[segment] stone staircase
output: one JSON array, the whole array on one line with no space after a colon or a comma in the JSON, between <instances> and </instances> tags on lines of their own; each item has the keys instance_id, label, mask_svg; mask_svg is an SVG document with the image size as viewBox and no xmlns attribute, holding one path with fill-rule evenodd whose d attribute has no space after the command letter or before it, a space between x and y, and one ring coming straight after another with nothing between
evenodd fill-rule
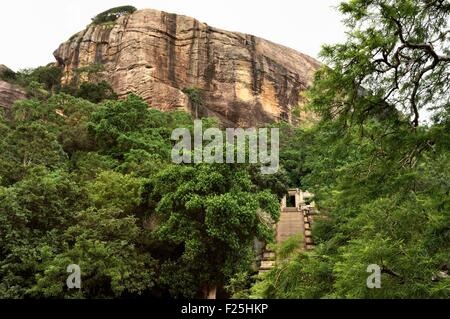
<instances>
[{"instance_id":1,"label":"stone staircase","mask_svg":"<svg viewBox=\"0 0 450 319\"><path fill-rule=\"evenodd\" d=\"M313 207L307 207L302 209L303 213L304 223L304 235L305 249L307 250L311 250L315 248L315 245L313 239L312 232L312 228L313 218L315 211Z\"/></svg>"},{"instance_id":2,"label":"stone staircase","mask_svg":"<svg viewBox=\"0 0 450 319\"><path fill-rule=\"evenodd\" d=\"M312 233L312 224L314 219L315 211L314 204L310 205L305 203L305 198L312 199L312 195L297 189L291 189L289 192L289 196L295 197L295 205L292 207L287 207L287 201L285 197L281 204L280 211L281 209L280 219L276 226L276 243L283 243L286 239L302 233L304 240L303 250L311 250L315 248ZM266 247L263 251L260 262L259 270L259 274L268 272L275 266L276 260L276 253Z\"/></svg>"},{"instance_id":3,"label":"stone staircase","mask_svg":"<svg viewBox=\"0 0 450 319\"><path fill-rule=\"evenodd\" d=\"M274 268L276 260L276 256L275 252L267 249L263 252L261 263L259 269L259 274L261 274L269 271L273 268Z\"/></svg>"},{"instance_id":4,"label":"stone staircase","mask_svg":"<svg viewBox=\"0 0 450 319\"><path fill-rule=\"evenodd\" d=\"M277 235L276 236L276 242L281 243L291 237L299 234L303 232L304 228L304 221L302 213L298 209L294 208L295 210L291 208L284 208L281 212L279 221L276 228Z\"/></svg>"}]
</instances>

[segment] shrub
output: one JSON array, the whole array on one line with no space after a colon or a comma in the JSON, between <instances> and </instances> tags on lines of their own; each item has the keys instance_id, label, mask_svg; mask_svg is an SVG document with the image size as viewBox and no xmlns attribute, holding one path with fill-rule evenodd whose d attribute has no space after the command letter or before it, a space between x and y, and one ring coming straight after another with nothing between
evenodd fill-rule
<instances>
[{"instance_id":1,"label":"shrub","mask_svg":"<svg viewBox=\"0 0 450 319\"><path fill-rule=\"evenodd\" d=\"M95 75L105 70L105 66L103 64L99 63L94 63L83 67L79 67L73 71L77 74L86 73L89 75L95 74L93 75Z\"/></svg>"},{"instance_id":2,"label":"shrub","mask_svg":"<svg viewBox=\"0 0 450 319\"><path fill-rule=\"evenodd\" d=\"M195 118L199 118L199 113L203 108L204 104L203 97L203 90L199 88L194 87L192 88L186 88L181 91L186 94L188 97L192 107L194 111Z\"/></svg>"},{"instance_id":3,"label":"shrub","mask_svg":"<svg viewBox=\"0 0 450 319\"><path fill-rule=\"evenodd\" d=\"M105 81L99 83L87 82L83 82L79 87L72 85L64 86L61 91L64 93L87 100L94 103L98 103L107 100L116 100L117 96L110 84Z\"/></svg>"},{"instance_id":4,"label":"shrub","mask_svg":"<svg viewBox=\"0 0 450 319\"><path fill-rule=\"evenodd\" d=\"M32 74L35 78L36 78L37 82L42 83L47 90L52 90L57 89L59 88L61 84L62 70L60 67L54 66L48 66L44 67L39 67L34 70Z\"/></svg>"},{"instance_id":5,"label":"shrub","mask_svg":"<svg viewBox=\"0 0 450 319\"><path fill-rule=\"evenodd\" d=\"M135 7L131 6L122 6L118 7L112 8L103 12L92 18L93 24L100 24L105 23L112 22L116 21L119 17L130 14L131 14L138 10Z\"/></svg>"},{"instance_id":6,"label":"shrub","mask_svg":"<svg viewBox=\"0 0 450 319\"><path fill-rule=\"evenodd\" d=\"M62 74L63 70L59 67L52 65L42 66L35 69L25 69L18 72L14 77L14 82L19 85L25 88L29 91L33 91L39 86L42 90L51 91L58 91L61 86L61 82Z\"/></svg>"}]
</instances>

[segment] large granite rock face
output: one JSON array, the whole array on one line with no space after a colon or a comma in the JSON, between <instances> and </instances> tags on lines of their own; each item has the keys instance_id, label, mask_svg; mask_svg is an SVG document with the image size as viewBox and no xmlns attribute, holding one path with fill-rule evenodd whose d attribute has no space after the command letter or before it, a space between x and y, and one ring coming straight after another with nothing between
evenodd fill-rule
<instances>
[{"instance_id":1,"label":"large granite rock face","mask_svg":"<svg viewBox=\"0 0 450 319\"><path fill-rule=\"evenodd\" d=\"M65 73L63 81L67 83L73 80L105 80L110 82L119 96L124 96L132 92L141 96L153 107L163 110L185 109L199 116L216 116L225 124L250 126L282 119L292 122L299 120L291 113L301 104L300 95L311 83L313 75L320 65L315 59L291 49L254 36L221 30L211 27L192 18L148 9L138 11L129 16L119 18L114 25L90 26L61 45L54 53L59 65L64 67ZM203 93L203 106L192 105L188 96L182 91L187 88L201 88ZM102 63L104 70L93 79L85 74L81 76L77 69Z\"/></svg>"}]
</instances>

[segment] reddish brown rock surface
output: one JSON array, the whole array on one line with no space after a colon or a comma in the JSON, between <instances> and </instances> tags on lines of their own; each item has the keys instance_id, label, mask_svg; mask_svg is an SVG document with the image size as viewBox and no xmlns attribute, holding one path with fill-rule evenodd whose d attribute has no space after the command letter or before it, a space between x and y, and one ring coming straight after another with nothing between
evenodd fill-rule
<instances>
[{"instance_id":1,"label":"reddish brown rock surface","mask_svg":"<svg viewBox=\"0 0 450 319\"><path fill-rule=\"evenodd\" d=\"M315 59L291 49L254 36L216 29L189 17L152 10L140 10L129 16L119 18L114 25L90 26L61 45L54 54L59 64L65 68L64 82L70 82L78 74L75 69L95 64L102 64L105 70L94 80L105 80L111 83L120 97L132 92L141 96L153 107L163 110L185 109L193 112L193 108L187 95L181 91L186 88L199 88L203 90L203 106L198 109L199 115L218 116L224 123L248 126L282 119L292 122L296 121L292 113L301 103L299 95L311 83L313 75L320 65Z\"/></svg>"}]
</instances>

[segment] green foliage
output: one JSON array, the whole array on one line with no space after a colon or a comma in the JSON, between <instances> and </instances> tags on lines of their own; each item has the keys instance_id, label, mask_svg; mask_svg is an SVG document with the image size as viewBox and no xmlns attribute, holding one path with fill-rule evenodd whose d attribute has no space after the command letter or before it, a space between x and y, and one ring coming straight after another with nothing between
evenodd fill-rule
<instances>
[{"instance_id":1,"label":"green foliage","mask_svg":"<svg viewBox=\"0 0 450 319\"><path fill-rule=\"evenodd\" d=\"M326 256L322 255L320 246L315 252L298 254L293 256L288 260L278 262L277 266L269 272L262 275L262 278L254 285L250 288L250 299L268 298L277 299L314 299L327 297L326 294L332 287L332 267Z\"/></svg>"},{"instance_id":2,"label":"green foliage","mask_svg":"<svg viewBox=\"0 0 450 319\"><path fill-rule=\"evenodd\" d=\"M55 66L51 64L47 66L43 66L33 69L27 69L19 71L15 76L15 83L25 88L31 96L38 98L45 98L50 94L47 92L56 92L60 90L61 84L62 72L63 72L62 68Z\"/></svg>"},{"instance_id":3,"label":"green foliage","mask_svg":"<svg viewBox=\"0 0 450 319\"><path fill-rule=\"evenodd\" d=\"M161 279L163 285L168 285L173 296L194 297L206 287L216 286L221 287L236 273L245 272L251 265L253 257L252 245L255 237L265 241L272 241L273 232L271 225L262 222L263 214L268 214L275 222L279 216L278 198L266 190L261 192L252 184L250 176L244 167L224 164L217 165L171 166L156 176L152 183L152 191L150 199L158 218L158 225L154 233L155 239L165 245L166 249L173 252L168 260L162 261L165 271ZM174 283L182 274L187 278L196 278L191 281Z\"/></svg>"},{"instance_id":4,"label":"green foliage","mask_svg":"<svg viewBox=\"0 0 450 319\"><path fill-rule=\"evenodd\" d=\"M99 103L105 100L116 100L117 96L110 84L105 81L93 82L82 82L79 86L76 82L63 86L61 82L64 70L60 67L51 65L39 67L34 69L26 69L14 74L10 74L10 70L8 69L2 73L7 81L18 85L24 88L27 92L29 96L40 100L44 100L57 93L64 93L90 101L94 103ZM78 76L86 73L89 79L93 80L105 69L102 64L95 63L90 65L76 69L75 72ZM0 78L4 78L1 74Z\"/></svg>"},{"instance_id":5,"label":"green foliage","mask_svg":"<svg viewBox=\"0 0 450 319\"><path fill-rule=\"evenodd\" d=\"M89 101L93 103L99 103L105 100L117 100L117 95L114 91L111 85L105 81L102 81L98 83L88 82L83 82L78 86L72 85L64 86L61 91L70 95L84 99Z\"/></svg>"},{"instance_id":6,"label":"green foliage","mask_svg":"<svg viewBox=\"0 0 450 319\"><path fill-rule=\"evenodd\" d=\"M141 199L143 187L143 180L111 171L104 171L99 174L95 180L89 183L86 187L90 198L93 204L97 207L113 207L122 209L125 212L132 212L141 203Z\"/></svg>"},{"instance_id":7,"label":"green foliage","mask_svg":"<svg viewBox=\"0 0 450 319\"><path fill-rule=\"evenodd\" d=\"M49 91L59 89L61 82L62 72L62 68L55 66L50 65L46 67L39 67L35 69L32 73L32 77L36 79L36 81L43 84L45 89Z\"/></svg>"},{"instance_id":8,"label":"green foliage","mask_svg":"<svg viewBox=\"0 0 450 319\"><path fill-rule=\"evenodd\" d=\"M79 186L71 180L70 175L60 170L50 172L42 167L37 167L29 172L26 177L14 185L6 188L0 188L0 298L22 298L28 295L27 291L34 283L34 276L37 272L43 257L43 252L47 251L49 246L54 251L61 249L61 236L67 226L75 222L75 212L83 208L83 195Z\"/></svg>"},{"instance_id":9,"label":"green foliage","mask_svg":"<svg viewBox=\"0 0 450 319\"><path fill-rule=\"evenodd\" d=\"M276 252L278 258L282 260L288 259L302 248L303 241L304 239L302 234L298 234L300 235L293 236L284 241L284 242L277 247Z\"/></svg>"},{"instance_id":10,"label":"green foliage","mask_svg":"<svg viewBox=\"0 0 450 319\"><path fill-rule=\"evenodd\" d=\"M289 185L292 187L302 187L304 186L302 182L303 177L309 173L309 168L306 167L305 163L305 159L308 153L307 152L308 147L312 142L314 135L309 130L305 130L301 128L296 129L286 124L282 123L276 126L280 129L280 163L286 171L289 178Z\"/></svg>"},{"instance_id":11,"label":"green foliage","mask_svg":"<svg viewBox=\"0 0 450 319\"><path fill-rule=\"evenodd\" d=\"M316 247L314 251L282 255L276 267L251 288L250 296L254 298L448 298L450 294L449 278L450 240L449 190L450 186L450 136L448 82L448 50L445 46L446 36L440 36L448 20L448 2L354 0L343 3L340 8L347 17L346 23L351 31L345 44L324 47L322 54L334 69L325 68L316 74L314 85L309 93L310 107L321 114L322 121L310 130L284 129L292 139L282 145L281 160L288 170L301 176L300 186L314 193L320 214L312 228ZM381 289L369 289L366 284L368 276L367 267L373 263L381 267ZM431 103L438 112L427 126L418 124L414 109L424 108ZM420 43L428 43L433 38L438 58ZM416 85L421 96L413 95ZM397 62L393 56L399 50ZM428 71L417 77L429 65Z\"/></svg>"},{"instance_id":12,"label":"green foliage","mask_svg":"<svg viewBox=\"0 0 450 319\"><path fill-rule=\"evenodd\" d=\"M302 110L302 106L300 105L298 105L294 107L291 113L294 116L298 118L300 118Z\"/></svg>"},{"instance_id":13,"label":"green foliage","mask_svg":"<svg viewBox=\"0 0 450 319\"><path fill-rule=\"evenodd\" d=\"M201 164L175 165L170 162L172 129L180 127L193 128L192 117L182 112L163 113L152 109L140 98L133 95L119 102L106 83L84 83L65 94L57 94L60 76L54 67L18 72L14 81L25 86L36 99L17 102L8 118L0 117L0 251L0 298L50 297L63 298L103 298L148 296L203 297L209 288L224 288L234 297L267 298L447 298L450 294L449 268L450 252L450 108L448 96L448 5L447 1L371 0L352 0L339 6L350 30L347 43L324 47L323 54L330 66L318 72L309 96L310 106L322 119L312 128L294 128L281 123L280 173L268 176L261 175L256 165ZM270 244L273 240L273 223L279 219L279 198L285 194L288 184L312 191L319 211L313 226L315 251L299 251L301 238L294 238L277 248L277 266L257 279L252 278L255 238ZM66 269L72 263L82 267L82 290L65 289ZM382 289L370 289L366 286L367 266L380 265ZM110 22L135 10L121 7L110 10L96 17L97 23ZM186 89L197 117L204 103L200 89ZM417 111L431 106L436 112L428 125L419 125ZM80 71L87 74L101 72L92 66ZM215 125L215 121L203 119L204 128Z\"/></svg>"},{"instance_id":14,"label":"green foliage","mask_svg":"<svg viewBox=\"0 0 450 319\"><path fill-rule=\"evenodd\" d=\"M92 19L92 23L95 24L101 24L116 21L119 17L131 14L138 10L135 7L131 6L120 6L118 7L112 8L105 11L97 15L93 18Z\"/></svg>"},{"instance_id":15,"label":"green foliage","mask_svg":"<svg viewBox=\"0 0 450 319\"><path fill-rule=\"evenodd\" d=\"M105 66L103 64L99 63L94 63L83 67L81 67L74 69L74 72L78 74L86 73L86 74L90 75L94 74L94 75L104 71L105 70Z\"/></svg>"},{"instance_id":16,"label":"green foliage","mask_svg":"<svg viewBox=\"0 0 450 319\"><path fill-rule=\"evenodd\" d=\"M278 195L286 192L282 174L269 178L261 176L258 169L252 166L204 165L172 165L170 155L173 143L170 139L173 128L181 127L193 128L192 118L184 112L163 113L152 109L139 97L132 95L123 101L111 100L98 104L70 95L49 93L44 100L27 100L16 103L7 119L0 117L0 199L0 298L119 298L145 296L203 296L203 289L211 285L223 287L238 273L248 272L253 260L253 241L256 236L270 242L273 234L267 216L278 219ZM71 263L81 266L82 290L66 289L67 268ZM204 127L214 126L215 120L204 119Z\"/></svg>"},{"instance_id":17,"label":"green foliage","mask_svg":"<svg viewBox=\"0 0 450 319\"><path fill-rule=\"evenodd\" d=\"M284 254L279 255L282 260L276 268L252 288L250 296L261 298L447 298L450 292L446 275L450 258L450 225L449 204L450 156L448 144L449 134L448 123L418 128L412 134L409 123L397 124L392 130L386 131L385 127L389 122L376 119L361 127L355 127L343 132L340 123L336 121L324 121L310 132L304 132L298 128L299 138L297 148L303 147L307 157L299 165L310 170L302 179L302 184L314 193L321 216L317 217L313 232L317 246L314 252L294 255ZM366 269L371 264L378 264L382 270L382 289L368 289L366 285L367 274ZM430 149L424 145L433 145Z\"/></svg>"},{"instance_id":18,"label":"green foliage","mask_svg":"<svg viewBox=\"0 0 450 319\"><path fill-rule=\"evenodd\" d=\"M233 277L229 280L229 284L225 287L226 291L231 295L233 299L248 299L249 297L249 283L251 282L251 278L250 278L248 273L246 272L241 272L243 273L238 273Z\"/></svg>"},{"instance_id":19,"label":"green foliage","mask_svg":"<svg viewBox=\"0 0 450 319\"><path fill-rule=\"evenodd\" d=\"M81 84L75 96L88 100L94 103L98 103L104 100L110 100L117 99L117 96L113 90L110 84L104 81L97 84L95 83L85 82Z\"/></svg>"},{"instance_id":20,"label":"green foliage","mask_svg":"<svg viewBox=\"0 0 450 319\"><path fill-rule=\"evenodd\" d=\"M321 96L313 101L324 117L337 117L348 122L360 123L374 116L397 116L397 110L402 110L415 128L419 125L420 111L426 109L441 110L448 107L450 85L448 80L450 56L448 29L450 6L449 1L373 0L355 0L341 3L340 10L345 16L345 23L349 30L347 41L343 44L323 46L322 56L332 69L326 69L317 76L323 80L317 82L314 90L323 94L312 94L312 98Z\"/></svg>"},{"instance_id":21,"label":"green foliage","mask_svg":"<svg viewBox=\"0 0 450 319\"><path fill-rule=\"evenodd\" d=\"M27 171L37 166L46 166L44 167L55 169L64 167L65 163L66 155L57 140L57 135L53 132L47 129L44 123L40 122L34 122L27 125L19 124L13 129L6 130L2 143L2 151L0 154L0 173L3 181L7 184L13 183L19 180L25 176Z\"/></svg>"},{"instance_id":22,"label":"green foliage","mask_svg":"<svg viewBox=\"0 0 450 319\"><path fill-rule=\"evenodd\" d=\"M195 88L186 88L182 90L189 98L189 100L194 111L195 117L195 118L199 118L200 117L200 113L202 110L204 106L204 100L203 93L202 89L193 87Z\"/></svg>"},{"instance_id":23,"label":"green foliage","mask_svg":"<svg viewBox=\"0 0 450 319\"><path fill-rule=\"evenodd\" d=\"M72 297L79 298L102 298L121 297L125 294L140 295L154 286L155 272L156 263L149 253L139 248L137 244L142 241L141 237L144 236L144 230L138 225L138 219L132 216L126 216L122 211L115 208L97 210L91 208L76 215L77 224L68 228L63 235L64 245L62 252L56 255L51 254L51 247L43 247L43 261L39 266L35 284L29 291L30 295L36 297L40 296L66 298ZM71 264L78 264L82 270L82 290L76 290L68 291L63 283L67 277L66 267Z\"/></svg>"}]
</instances>

